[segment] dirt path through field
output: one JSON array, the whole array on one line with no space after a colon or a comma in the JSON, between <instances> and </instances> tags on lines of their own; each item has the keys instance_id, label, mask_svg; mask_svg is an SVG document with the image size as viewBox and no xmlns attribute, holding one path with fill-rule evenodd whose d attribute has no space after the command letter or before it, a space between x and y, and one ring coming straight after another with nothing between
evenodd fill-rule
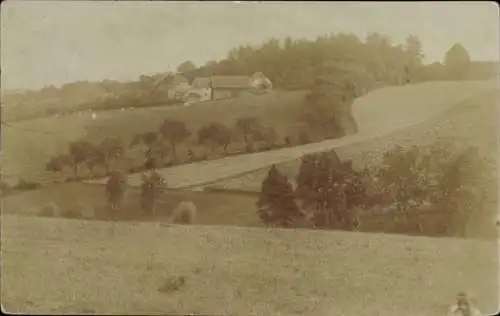
<instances>
[{"instance_id":1,"label":"dirt path through field","mask_svg":"<svg viewBox=\"0 0 500 316\"><path fill-rule=\"evenodd\" d=\"M216 160L199 162L191 164L162 169L158 170L167 180L169 187L174 188L189 188L234 177L266 167L270 165L297 159L306 154L329 150L339 147L367 141L411 126L428 120L451 108L465 99L493 90L496 86L495 82L436 82L397 87L390 87L375 91L357 100L353 106L353 114L359 126L358 134L339 139L331 140L295 147L239 156L228 157ZM129 176L129 185L138 186L141 182L141 174L133 174ZM106 182L107 178L87 181L87 182L102 184Z\"/></svg>"}]
</instances>

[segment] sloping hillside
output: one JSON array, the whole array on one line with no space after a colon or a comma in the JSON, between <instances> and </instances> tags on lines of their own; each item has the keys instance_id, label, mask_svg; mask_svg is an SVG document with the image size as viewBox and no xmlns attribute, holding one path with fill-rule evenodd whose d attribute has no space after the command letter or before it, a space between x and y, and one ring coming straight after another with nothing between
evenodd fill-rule
<instances>
[{"instance_id":1,"label":"sloping hillside","mask_svg":"<svg viewBox=\"0 0 500 316\"><path fill-rule=\"evenodd\" d=\"M385 150L397 144L402 146L423 145L429 145L436 141L443 139L455 140L462 144L478 146L482 155L489 159L493 171L497 168L496 164L499 151L497 142L498 128L498 101L500 97L499 91L497 90L470 98L457 104L436 117L423 122L388 134L351 144L335 147L336 152L342 160L352 159L355 165L360 166L376 164ZM269 166L255 172L210 184L211 187L252 191L259 191L262 180L267 176ZM300 164L300 159L285 162L278 164L278 168L292 180L297 177Z\"/></svg>"},{"instance_id":2,"label":"sloping hillside","mask_svg":"<svg viewBox=\"0 0 500 316\"><path fill-rule=\"evenodd\" d=\"M500 212L498 196L499 192L498 179L498 159L499 155L498 134L498 121L499 113L498 102L500 95L497 91L483 94L464 101L433 119L374 139L335 148L336 152L342 160L352 159L355 165L361 168L365 165L377 165L381 156L385 150L397 144L402 146L423 145L428 145L441 140L453 140L462 146L467 145L477 146L480 154L484 159L485 167L482 184L486 189L487 195L484 200L485 204L480 216L474 216L467 225L467 237L494 238L497 234L493 219ZM217 189L242 191L259 192L263 181L268 174L269 166L255 172L202 186ZM300 160L293 160L276 165L280 171L287 175L290 180L294 181L297 177L300 164Z\"/></svg>"},{"instance_id":3,"label":"sloping hillside","mask_svg":"<svg viewBox=\"0 0 500 316\"><path fill-rule=\"evenodd\" d=\"M6 180L16 181L18 177L40 181L46 179L47 173L43 171L44 167L50 156L54 154L67 152L68 143L79 138L86 138L98 142L108 136L119 136L127 146L137 133L156 129L165 118L183 120L194 135L188 144L196 141L194 136L201 125L215 121L224 123L228 126L233 126L237 118L248 116L254 116L260 119L263 123L272 125L281 136L285 129L292 126L292 118L296 113L292 110L302 101L305 91L282 92L276 91L267 95L258 96L252 95L236 99L204 102L187 107L163 107L99 112L94 121L90 112L81 112L66 116L42 118L10 123L6 126L2 126L2 144L3 148L2 177ZM180 154L186 151L185 147L180 145L178 150Z\"/></svg>"},{"instance_id":4,"label":"sloping hillside","mask_svg":"<svg viewBox=\"0 0 500 316\"><path fill-rule=\"evenodd\" d=\"M346 146L358 146L362 144L369 144L378 137L390 134L397 135L406 133L409 127L432 119L455 106L460 102L473 96L494 91L495 85L489 82L440 82L387 88L379 90L357 100L353 106L353 111L360 130L357 134L342 138L313 143L301 146L239 156L228 157L213 161L206 161L164 169L160 171L168 180L169 186L173 188L184 188L204 185L240 175L276 164L298 159L305 154L329 150ZM129 176L129 184L134 185L139 185L141 180L140 173ZM106 179L91 181L94 183L103 183ZM422 102L414 101L421 97Z\"/></svg>"},{"instance_id":5,"label":"sloping hillside","mask_svg":"<svg viewBox=\"0 0 500 316\"><path fill-rule=\"evenodd\" d=\"M218 227L176 227L142 223L112 223L21 217L3 215L2 223L2 307L9 312L64 314L72 313L123 314L185 314L190 313L244 315L385 315L389 316L413 315L444 316L457 291L466 291L473 295L484 313L496 310L498 297L497 278L498 264L496 243L369 234ZM184 276L184 286L170 292L165 289L165 282Z\"/></svg>"},{"instance_id":6,"label":"sloping hillside","mask_svg":"<svg viewBox=\"0 0 500 316\"><path fill-rule=\"evenodd\" d=\"M66 117L37 119L9 124L3 131L3 176L5 180L21 178L43 181L47 173L42 170L51 154L66 152L68 143L82 136L92 140L99 140L107 136L120 136L127 145L136 133L158 128L160 122L166 118L184 120L193 133L206 122L218 121L231 126L239 116L256 116L264 123L273 126L281 138L286 134L286 130L293 129L293 124L296 114L294 110L304 96L304 91L277 92L262 96L247 96L239 99L199 103L187 108L171 107L102 112L94 121L90 113L84 112ZM317 152L323 148L340 145L369 137L374 137L425 119L469 96L492 89L494 82L434 82L398 87L390 87L374 91L356 101L353 110L360 129L359 134L349 138L304 146L302 150L288 149L299 154L307 148ZM298 158L290 152L282 151L280 155L288 160ZM245 172L236 167L231 170L231 175ZM275 156L277 153L262 153L260 157ZM191 146L197 140L193 137L186 143ZM260 168L246 163L250 171ZM178 151L185 154L186 149L181 145ZM389 121L388 113L393 113Z\"/></svg>"}]
</instances>

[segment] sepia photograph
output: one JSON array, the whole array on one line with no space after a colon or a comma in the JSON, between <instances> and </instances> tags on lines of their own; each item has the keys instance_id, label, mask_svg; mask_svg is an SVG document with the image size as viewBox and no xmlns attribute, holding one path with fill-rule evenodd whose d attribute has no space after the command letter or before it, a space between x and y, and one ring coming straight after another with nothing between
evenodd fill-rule
<instances>
[{"instance_id":1,"label":"sepia photograph","mask_svg":"<svg viewBox=\"0 0 500 316\"><path fill-rule=\"evenodd\" d=\"M500 88L500 11L497 2L477 1L363 2L345 1L58 1L10 0L1 2L0 220L1 240L1 309L6 314L88 315L383 316L492 316L500 312L500 208L499 204Z\"/></svg>"}]
</instances>

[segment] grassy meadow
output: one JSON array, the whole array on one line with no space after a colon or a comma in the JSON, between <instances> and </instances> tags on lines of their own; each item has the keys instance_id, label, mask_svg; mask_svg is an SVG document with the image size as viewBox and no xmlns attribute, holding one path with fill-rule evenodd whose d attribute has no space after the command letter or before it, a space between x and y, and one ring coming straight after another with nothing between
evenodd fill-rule
<instances>
[{"instance_id":1,"label":"grassy meadow","mask_svg":"<svg viewBox=\"0 0 500 316\"><path fill-rule=\"evenodd\" d=\"M263 123L273 127L278 134L278 143L283 141L284 136L297 133L296 122L298 114L298 108L306 92L300 91L283 92L275 91L270 94L260 96L248 95L238 99L202 102L188 107L161 107L98 112L97 118L93 120L90 112L81 112L61 117L49 117L9 123L3 130L3 147L4 155L2 165L4 181L16 183L19 178L40 182L52 181L55 177L43 168L51 155L65 153L70 142L79 138L85 138L97 143L107 136L119 136L127 146L136 134L150 130L156 130L163 119L178 119L185 122L192 133L191 137L178 148L179 158L184 161L187 157L187 148L193 149L196 155L203 155L207 149L202 146L197 146L196 132L202 125L215 121L223 123L227 126L234 126L235 121L240 117L255 116ZM426 83L378 89L356 100L353 106L353 114L359 125L358 140L376 137L426 120L470 96L492 90L495 86L490 82L448 82ZM126 169L143 163L143 154L137 150L131 150L120 163L118 167ZM243 146L242 142L235 142L229 146L229 151L241 150ZM67 169L65 177L71 174ZM349 140L340 140L339 144ZM337 140L333 140L333 144L337 145Z\"/></svg>"},{"instance_id":2,"label":"grassy meadow","mask_svg":"<svg viewBox=\"0 0 500 316\"><path fill-rule=\"evenodd\" d=\"M135 134L152 130L157 130L161 122L165 119L176 119L184 121L192 133L192 137L178 148L179 158L184 159L187 154L187 146L193 147L196 142L196 132L202 125L212 122L220 122L231 128L239 117L255 116L263 123L272 126L282 140L288 131L293 128L297 113L293 110L302 102L305 92L301 91L284 92L276 91L266 95L259 96L247 95L238 99L201 102L187 107L174 106L108 111L98 112L94 121L90 112L80 112L65 116L41 118L9 123L2 131L3 158L2 165L2 176L7 181L17 183L18 178L34 181L47 182L54 177L43 169L51 155L67 152L68 143L79 138L85 138L94 142L98 142L108 136L115 136L120 137L127 148ZM142 153L132 151L120 165L125 168L141 163L143 159ZM195 148L195 150L204 151L204 148Z\"/></svg>"},{"instance_id":3,"label":"grassy meadow","mask_svg":"<svg viewBox=\"0 0 500 316\"><path fill-rule=\"evenodd\" d=\"M121 218L125 220L156 221L166 221L176 206L182 201L192 201L198 208L196 223L206 225L262 226L256 212L256 203L258 198L255 194L249 195L235 194L222 192L208 194L201 192L182 190L167 190L158 200L154 216L141 215L140 198L140 189L133 187L129 187L126 194ZM83 217L90 219L102 218L106 204L106 195L104 186L78 183L65 183L45 187L34 191L28 191L10 195L3 199L3 214L13 214L27 216L39 216L43 206L54 205L61 211L72 210L78 210Z\"/></svg>"},{"instance_id":4,"label":"grassy meadow","mask_svg":"<svg viewBox=\"0 0 500 316\"><path fill-rule=\"evenodd\" d=\"M439 141L450 140L462 145L478 146L481 154L486 158L492 171L496 170L498 150L497 137L499 131L497 119L499 94L497 90L471 97L459 103L439 115L421 123L372 139L336 147L335 149L341 160L353 160L353 165L361 169L365 165L374 165L379 164L383 153L389 148L396 145L407 147L415 145L422 146L427 146ZM255 172L210 184L210 187L222 189L235 189L255 192L260 190L261 183L267 174L269 166ZM288 176L292 180L296 179L300 164L300 159L283 162L277 165L278 169Z\"/></svg>"},{"instance_id":5,"label":"grassy meadow","mask_svg":"<svg viewBox=\"0 0 500 316\"><path fill-rule=\"evenodd\" d=\"M100 184L58 183L37 190L15 193L2 199L2 306L7 312L65 314L183 314L192 313L246 315L417 315L436 316L445 314L457 291L465 291L473 297L481 310L486 313L495 311L498 305L498 241L494 240L418 237L385 234L287 229L263 229L256 213L257 196L253 194L168 190L159 201L156 215L152 217L132 217L126 222L95 221L105 202L105 190ZM481 152L494 159L497 94L486 93L436 111L424 108L418 124L386 133L373 125L371 136L384 135L373 139L365 131L366 141L353 143L341 140L337 151L342 159L354 159L356 164L375 163L381 152L391 144L422 145L450 137L469 144L478 144ZM37 146L54 150L73 139L69 131L85 132L89 126L96 126L103 117L101 113L95 121L80 115L81 125L71 126L79 119L56 125L64 132L50 138L51 147L39 141L47 135L26 132L33 145L18 143L17 157L4 148L10 160L3 161L3 169L13 173L13 162L18 163L18 170L33 170L41 156L22 151ZM108 113L107 127L122 128L122 133L131 137L142 123L125 125L143 115L158 123L164 118L153 113L189 113L194 107ZM175 206L182 200L192 200L198 207L197 225L187 226L172 225L165 222ZM86 219L51 218L38 216L43 206L56 203L61 210L78 209ZM139 189L129 187L123 212L132 214L139 209ZM249 174L239 185L223 183L223 187L254 190L263 173ZM474 232L491 230L492 220L486 212L484 217L471 222L467 230ZM291 176L296 172L297 161L290 161L278 166ZM188 176L195 176L201 170L189 165ZM16 143L3 133L12 150ZM48 130L56 128L47 120L43 126ZM410 125L415 115L401 119ZM433 112L424 123L425 111ZM497 206L496 200L490 206Z\"/></svg>"},{"instance_id":6,"label":"grassy meadow","mask_svg":"<svg viewBox=\"0 0 500 316\"><path fill-rule=\"evenodd\" d=\"M484 313L496 311L498 299L497 274L498 269L497 242L357 233L203 226L168 226L151 223L116 223L3 215L2 220L2 306L7 312L61 314L189 314L270 315L413 315L440 316L445 314L458 291L468 291Z\"/></svg>"}]
</instances>

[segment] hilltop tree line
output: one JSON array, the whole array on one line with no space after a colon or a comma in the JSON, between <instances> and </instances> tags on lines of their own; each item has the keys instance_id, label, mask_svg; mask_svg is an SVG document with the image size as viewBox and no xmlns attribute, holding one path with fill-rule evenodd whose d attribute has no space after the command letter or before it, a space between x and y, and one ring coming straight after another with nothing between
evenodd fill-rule
<instances>
[{"instance_id":1,"label":"hilltop tree line","mask_svg":"<svg viewBox=\"0 0 500 316\"><path fill-rule=\"evenodd\" d=\"M353 34L340 33L320 36L313 40L287 38L280 40L273 38L258 46L244 45L231 49L225 59L218 61L212 61L197 69L185 72L189 79L199 76L216 75L250 75L256 72L262 72L268 76L277 88L288 89L308 89L313 85L315 74L324 62L330 60L345 65L351 65L362 70L374 80L395 84L403 83L406 78L412 75L418 67L422 66L423 51L420 40L414 36L409 36L404 45L393 45L387 36L376 33L368 35L364 41Z\"/></svg>"},{"instance_id":2,"label":"hilltop tree line","mask_svg":"<svg viewBox=\"0 0 500 316\"><path fill-rule=\"evenodd\" d=\"M353 34L347 33L337 33L320 36L313 40L303 39L296 39L288 37L283 40L273 38L258 46L244 45L231 49L226 57L219 61L211 61L200 67L194 68L193 62L187 61L178 67L178 71L185 74L189 80L202 76L219 75L250 75L256 72L262 72L271 79L275 87L282 89L308 89L312 87L317 76L325 62L334 62L362 76L363 84L371 87L377 84L388 85L396 85L429 80L462 80L471 78L471 61L467 50L459 43L453 45L445 54L442 61L429 65L423 64L424 54L423 45L418 37L414 35L409 35L403 44L394 44L389 37L378 33L371 33L363 40ZM485 79L493 74L491 70L475 75Z\"/></svg>"},{"instance_id":3,"label":"hilltop tree line","mask_svg":"<svg viewBox=\"0 0 500 316\"><path fill-rule=\"evenodd\" d=\"M458 149L444 143L438 143L428 148L405 148L398 146L384 153L379 165L357 171L350 160L341 161L335 151L303 156L294 187L285 175L281 174L276 167L272 166L266 178L262 183L260 197L257 204L259 217L267 225L283 227L295 227L300 223L306 222L306 227L328 229L362 230L363 218L372 214L390 213L402 218L398 223L400 231L424 234L464 236L466 223L481 207L483 191L479 180L482 172L481 160L475 147ZM421 219L411 215L422 211L439 214L441 220L433 220L431 227Z\"/></svg>"},{"instance_id":4,"label":"hilltop tree line","mask_svg":"<svg viewBox=\"0 0 500 316\"><path fill-rule=\"evenodd\" d=\"M191 83L195 78L216 75L250 75L256 72L262 72L272 80L274 86L279 89L310 89L315 83L315 79L326 62L334 62L351 71L359 77L357 84L368 89L379 86L403 84L422 81L441 80L487 79L496 75L492 63L482 65L472 62L466 48L457 42L445 54L442 61L437 61L429 65L423 64L424 52L422 43L417 36L410 34L402 44L393 43L389 36L377 33L368 34L363 40L351 33L334 33L320 36L315 39L295 38L287 37L281 40L273 38L259 45L241 45L230 50L225 58L218 61L210 61L198 68L190 61L186 61L177 66L177 72L185 75ZM98 82L79 81L65 84L60 87L49 86L37 91L30 91L22 93L6 94L3 101L7 104L46 102L45 114L52 115L67 103L78 104L79 109L111 109L146 106L165 105L169 100L163 89L156 89L158 84L170 72L160 72L151 76L142 75L136 81L124 82L105 80Z\"/></svg>"}]
</instances>

